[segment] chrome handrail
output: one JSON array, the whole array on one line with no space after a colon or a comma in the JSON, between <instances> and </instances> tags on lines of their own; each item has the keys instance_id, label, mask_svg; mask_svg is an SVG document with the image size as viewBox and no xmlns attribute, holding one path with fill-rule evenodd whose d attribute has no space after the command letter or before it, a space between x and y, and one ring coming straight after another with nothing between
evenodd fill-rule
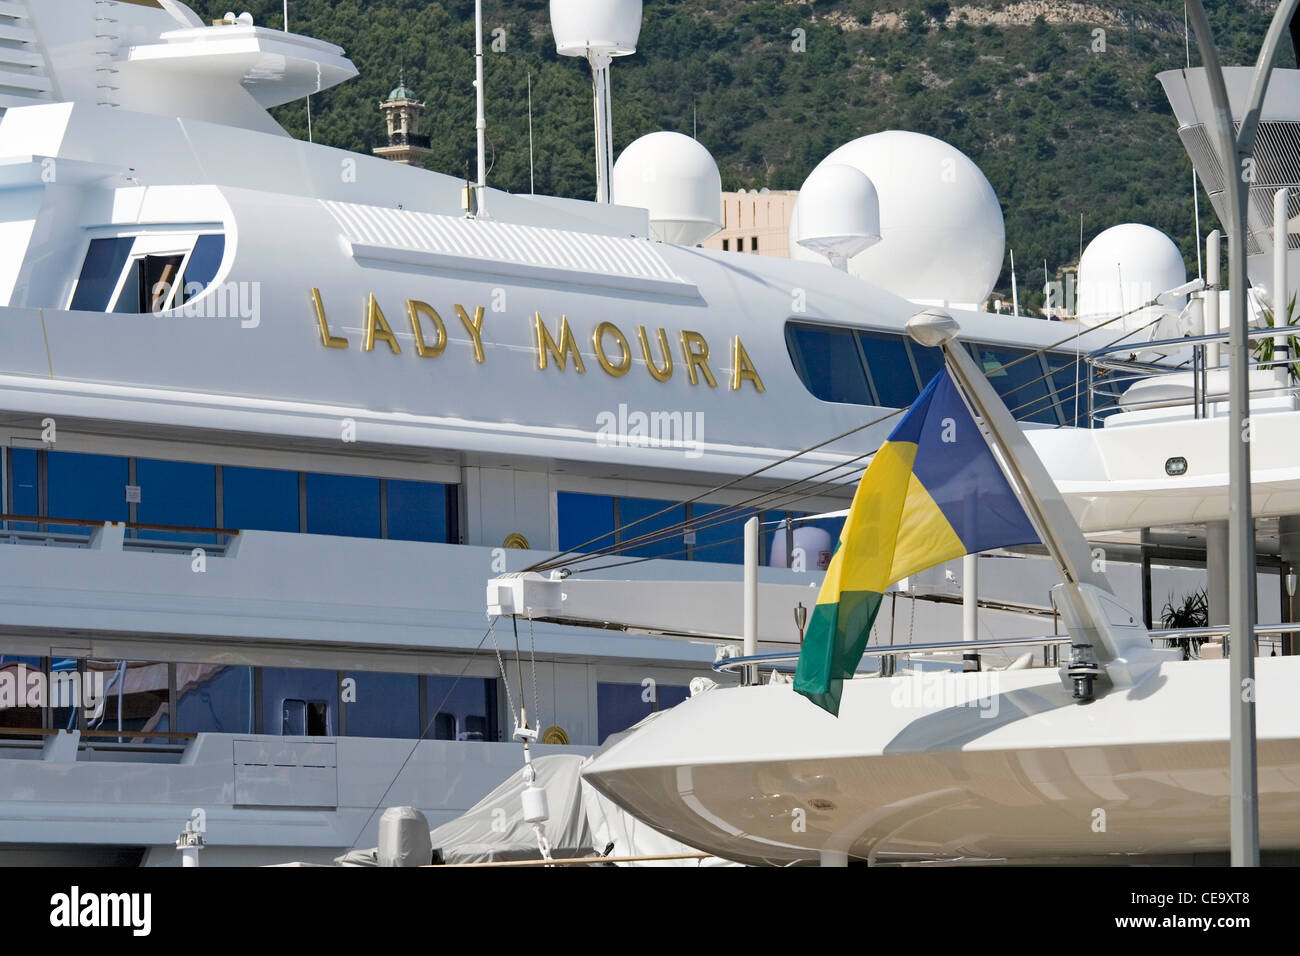
<instances>
[{"instance_id":1,"label":"chrome handrail","mask_svg":"<svg viewBox=\"0 0 1300 956\"><path fill-rule=\"evenodd\" d=\"M1207 334L1149 341L1114 344L1088 353L1083 359L1087 367L1088 421L1094 425L1115 413L1192 406L1196 420L1210 417L1210 406L1228 401L1226 393L1209 394L1209 371L1206 349L1208 345L1229 341L1230 332ZM1188 397L1120 405L1126 386L1158 376L1171 374L1190 374L1192 378L1192 394ZM1191 359L1173 365L1113 357L1162 350L1173 351L1191 348ZM1300 362L1300 356L1288 355L1247 363L1247 370L1269 370L1287 368L1293 375ZM1248 335L1249 341L1300 336L1300 325L1251 329ZM1300 396L1300 385L1269 385L1249 391L1252 398Z\"/></svg>"},{"instance_id":2,"label":"chrome handrail","mask_svg":"<svg viewBox=\"0 0 1300 956\"><path fill-rule=\"evenodd\" d=\"M1039 637L868 646L863 657L877 657L893 659L903 656L917 655L922 656L947 652L961 652L1020 647L1050 647L1068 645L1072 639L1068 634ZM714 662L712 669L718 673L734 673L739 667L798 662L799 652L782 651L724 658ZM1230 624L1195 628L1151 630L1147 633L1153 640L1196 639L1230 635ZM1275 634L1300 633L1300 623L1292 622L1273 625L1260 625L1255 628L1256 636Z\"/></svg>"}]
</instances>

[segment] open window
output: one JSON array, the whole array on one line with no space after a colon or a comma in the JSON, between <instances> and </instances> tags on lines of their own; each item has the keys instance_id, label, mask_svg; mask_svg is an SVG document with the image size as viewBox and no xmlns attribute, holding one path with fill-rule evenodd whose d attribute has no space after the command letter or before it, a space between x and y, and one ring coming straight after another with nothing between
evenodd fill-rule
<instances>
[{"instance_id":1,"label":"open window","mask_svg":"<svg viewBox=\"0 0 1300 956\"><path fill-rule=\"evenodd\" d=\"M69 307L73 311L97 311L121 314L156 314L176 308L206 291L216 277L225 251L225 236L213 234L198 235L150 234L141 236L101 238L91 240Z\"/></svg>"}]
</instances>

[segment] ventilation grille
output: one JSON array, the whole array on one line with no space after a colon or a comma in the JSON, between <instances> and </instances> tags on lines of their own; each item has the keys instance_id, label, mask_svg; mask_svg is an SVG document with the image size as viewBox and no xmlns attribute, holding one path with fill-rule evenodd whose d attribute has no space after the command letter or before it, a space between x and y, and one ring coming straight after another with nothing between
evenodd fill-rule
<instances>
[{"instance_id":1,"label":"ventilation grille","mask_svg":"<svg viewBox=\"0 0 1300 956\"><path fill-rule=\"evenodd\" d=\"M511 265L542 267L598 275L684 284L647 240L611 237L489 221L471 221L463 218L329 201L322 201L342 228L344 236L352 243L401 250L456 256Z\"/></svg>"},{"instance_id":2,"label":"ventilation grille","mask_svg":"<svg viewBox=\"0 0 1300 956\"><path fill-rule=\"evenodd\" d=\"M1254 151L1253 181L1249 192L1247 250L1249 255L1257 255L1272 247L1274 193L1281 187L1300 188L1300 122L1268 121L1260 124ZM1207 128L1203 125L1180 128L1180 137L1220 219L1226 220L1224 200L1225 178ZM1300 193L1293 191L1288 200L1288 221L1293 223L1300 214ZM1300 235L1293 225L1288 232L1288 249L1300 249ZM1234 131L1239 133L1239 124L1234 124Z\"/></svg>"}]
</instances>

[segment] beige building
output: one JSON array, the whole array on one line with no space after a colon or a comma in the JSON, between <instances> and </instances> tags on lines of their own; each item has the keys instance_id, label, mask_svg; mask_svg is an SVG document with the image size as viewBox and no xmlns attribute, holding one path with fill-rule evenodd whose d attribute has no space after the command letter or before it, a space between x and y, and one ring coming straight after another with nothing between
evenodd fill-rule
<instances>
[{"instance_id":1,"label":"beige building","mask_svg":"<svg viewBox=\"0 0 1300 956\"><path fill-rule=\"evenodd\" d=\"M429 136L419 132L419 120L426 104L401 83L379 107L385 115L387 123L387 143L373 150L374 154L401 164L420 166L424 157L431 153Z\"/></svg>"},{"instance_id":2,"label":"beige building","mask_svg":"<svg viewBox=\"0 0 1300 956\"><path fill-rule=\"evenodd\" d=\"M702 244L703 248L785 258L789 257L789 224L798 191L772 191L760 190L723 193L723 229Z\"/></svg>"}]
</instances>

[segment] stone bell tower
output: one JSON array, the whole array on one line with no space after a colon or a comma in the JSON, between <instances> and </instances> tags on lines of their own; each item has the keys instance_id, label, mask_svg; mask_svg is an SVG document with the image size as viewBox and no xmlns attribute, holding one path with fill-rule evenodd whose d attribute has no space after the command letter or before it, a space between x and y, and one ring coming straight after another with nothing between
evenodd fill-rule
<instances>
[{"instance_id":1,"label":"stone bell tower","mask_svg":"<svg viewBox=\"0 0 1300 956\"><path fill-rule=\"evenodd\" d=\"M377 155L395 162L408 165L421 165L424 157L430 154L429 137L419 132L419 121L425 105L402 81L399 86L391 91L387 99L380 104L381 111L385 114L387 123L387 140L385 145L376 148L372 151Z\"/></svg>"}]
</instances>

